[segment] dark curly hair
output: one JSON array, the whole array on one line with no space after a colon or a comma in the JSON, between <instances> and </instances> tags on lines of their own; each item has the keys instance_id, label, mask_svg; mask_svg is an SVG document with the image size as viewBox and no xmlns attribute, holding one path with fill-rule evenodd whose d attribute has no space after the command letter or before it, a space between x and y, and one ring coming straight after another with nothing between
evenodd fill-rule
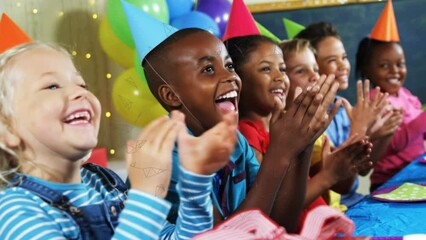
<instances>
[{"instance_id":1,"label":"dark curly hair","mask_svg":"<svg viewBox=\"0 0 426 240\"><path fill-rule=\"evenodd\" d=\"M259 35L248 35L250 36L237 37L226 40L224 43L233 62L237 74L240 74L239 67L243 65L248 59L247 56L253 51L262 43L267 42L278 46L276 42L269 38L265 36Z\"/></svg>"},{"instance_id":2,"label":"dark curly hair","mask_svg":"<svg viewBox=\"0 0 426 240\"><path fill-rule=\"evenodd\" d=\"M373 39L372 39L368 37L364 37L359 43L356 55L355 70L355 75L357 79L363 79L363 81L366 77L362 71L363 67L369 64L369 60L371 59L373 52L374 49L378 46L395 43L400 44L399 42L386 42Z\"/></svg>"},{"instance_id":3,"label":"dark curly hair","mask_svg":"<svg viewBox=\"0 0 426 240\"><path fill-rule=\"evenodd\" d=\"M319 23L314 23L308 26L303 30L296 35L295 38L298 38L307 39L316 50L318 48L317 47L320 42L326 38L331 36L336 38L341 39L340 35L338 33L336 28L333 24L326 22L317 22Z\"/></svg>"}]
</instances>

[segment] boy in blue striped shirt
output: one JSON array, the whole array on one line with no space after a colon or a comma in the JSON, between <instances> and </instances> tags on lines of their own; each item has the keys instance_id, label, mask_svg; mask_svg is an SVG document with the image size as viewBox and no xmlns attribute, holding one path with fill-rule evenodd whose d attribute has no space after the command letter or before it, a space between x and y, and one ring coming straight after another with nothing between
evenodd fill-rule
<instances>
[{"instance_id":1,"label":"boy in blue striped shirt","mask_svg":"<svg viewBox=\"0 0 426 240\"><path fill-rule=\"evenodd\" d=\"M91 164L79 168L97 143L101 111L99 100L89 91L67 52L61 48L35 42L20 45L0 54L0 163L1 179L8 183L7 189L0 192L0 239L187 239L212 227L212 205L209 196L212 186L213 173L225 165L234 147L236 140L235 114L228 114L223 121L197 139L186 134L183 114L173 111L170 118L164 117L156 120L146 127L133 147L128 163L129 177L133 187L129 191L119 177L110 170ZM171 204L164 200L169 185L172 165L172 150L177 138L182 160L179 169L179 182L177 188L181 204L176 226L165 221Z\"/></svg>"}]
</instances>

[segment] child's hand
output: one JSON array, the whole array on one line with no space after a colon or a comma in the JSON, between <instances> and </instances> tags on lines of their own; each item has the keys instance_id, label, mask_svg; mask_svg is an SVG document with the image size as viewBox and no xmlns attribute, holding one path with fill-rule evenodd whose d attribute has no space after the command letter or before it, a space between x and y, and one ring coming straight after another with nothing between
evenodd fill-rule
<instances>
[{"instance_id":1,"label":"child's hand","mask_svg":"<svg viewBox=\"0 0 426 240\"><path fill-rule=\"evenodd\" d=\"M380 114L386 105L388 93L381 93L378 87L374 89L374 96L372 100L370 100L369 93L370 80L365 80L364 87L361 80L357 80L357 103L355 107L352 107L350 103L345 99L343 100L343 104L351 122L351 135L356 133L360 135L365 135L367 132L379 117Z\"/></svg>"},{"instance_id":2,"label":"child's hand","mask_svg":"<svg viewBox=\"0 0 426 240\"><path fill-rule=\"evenodd\" d=\"M129 180L132 188L142 191L164 198L168 190L171 176L172 162L172 151L179 132L184 129L184 124L181 119L183 114L176 111L174 111L171 118L163 117L155 120L144 128L137 140L129 142L127 154L127 164Z\"/></svg>"},{"instance_id":3,"label":"child's hand","mask_svg":"<svg viewBox=\"0 0 426 240\"><path fill-rule=\"evenodd\" d=\"M391 111L383 113L376 121L371 130L370 138L373 140L371 141L375 140L392 135L399 127L402 122L403 114L403 110L401 109L392 109Z\"/></svg>"},{"instance_id":4,"label":"child's hand","mask_svg":"<svg viewBox=\"0 0 426 240\"><path fill-rule=\"evenodd\" d=\"M230 156L233 152L237 141L237 114L234 112L230 112L224 116L223 120L212 128L205 132L199 137L190 136L186 131L181 131L178 138L178 149L181 165L186 169L197 174L209 175L215 173L227 164L230 158Z\"/></svg>"},{"instance_id":5,"label":"child's hand","mask_svg":"<svg viewBox=\"0 0 426 240\"><path fill-rule=\"evenodd\" d=\"M372 150L372 146L367 137L362 137L357 134L350 137L335 150L331 151L329 140L325 138L322 151L322 174L327 175L331 185L332 185L356 175L359 171L369 169L374 165L370 159L370 154Z\"/></svg>"},{"instance_id":6,"label":"child's hand","mask_svg":"<svg viewBox=\"0 0 426 240\"><path fill-rule=\"evenodd\" d=\"M305 91L301 92L300 88L296 88L295 101L289 106L288 110L285 114L281 111L282 105L277 97L276 102L276 108L272 115L270 125L270 132L271 146L277 141L277 151L291 158L297 156L305 150L307 146L311 144L324 132L340 106L340 101L338 100L331 111L329 116L328 111L330 106L334 101L339 84L334 81L334 74L327 77L323 75L315 86L309 88ZM284 145L286 151L281 151Z\"/></svg>"}]
</instances>

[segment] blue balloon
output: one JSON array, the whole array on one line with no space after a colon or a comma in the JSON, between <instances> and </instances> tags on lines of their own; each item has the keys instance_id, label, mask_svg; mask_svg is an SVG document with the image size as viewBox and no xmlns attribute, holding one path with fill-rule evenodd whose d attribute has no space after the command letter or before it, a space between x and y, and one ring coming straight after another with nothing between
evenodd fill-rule
<instances>
[{"instance_id":1,"label":"blue balloon","mask_svg":"<svg viewBox=\"0 0 426 240\"><path fill-rule=\"evenodd\" d=\"M200 28L206 30L210 32L217 37L220 38L221 35L220 30L217 24L211 17L204 13L197 11L192 11L188 13L175 18L170 19L170 25L178 29L191 28Z\"/></svg>"},{"instance_id":2,"label":"blue balloon","mask_svg":"<svg viewBox=\"0 0 426 240\"><path fill-rule=\"evenodd\" d=\"M194 0L167 0L168 9L169 11L169 15L170 19L183 15L187 13L191 12L194 6Z\"/></svg>"}]
</instances>

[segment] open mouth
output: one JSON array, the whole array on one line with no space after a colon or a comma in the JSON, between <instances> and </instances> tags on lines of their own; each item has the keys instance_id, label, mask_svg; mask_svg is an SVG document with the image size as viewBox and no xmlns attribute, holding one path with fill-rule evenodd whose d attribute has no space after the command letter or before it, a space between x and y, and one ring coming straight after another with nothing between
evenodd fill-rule
<instances>
[{"instance_id":1,"label":"open mouth","mask_svg":"<svg viewBox=\"0 0 426 240\"><path fill-rule=\"evenodd\" d=\"M65 123L72 125L76 125L89 124L91 123L92 117L90 111L86 110L78 110L80 111L76 111L66 117L64 121L65 121Z\"/></svg>"},{"instance_id":2,"label":"open mouth","mask_svg":"<svg viewBox=\"0 0 426 240\"><path fill-rule=\"evenodd\" d=\"M285 93L284 89L280 88L276 88L278 89L273 89L269 91L275 96L279 97L281 101L284 101L284 93Z\"/></svg>"},{"instance_id":3,"label":"open mouth","mask_svg":"<svg viewBox=\"0 0 426 240\"><path fill-rule=\"evenodd\" d=\"M388 82L393 85L399 85L401 81L399 79L395 78L391 79L388 79Z\"/></svg>"},{"instance_id":4,"label":"open mouth","mask_svg":"<svg viewBox=\"0 0 426 240\"><path fill-rule=\"evenodd\" d=\"M215 103L216 105L222 112L227 113L233 111L237 111L238 92L235 90L233 90L221 95L215 99Z\"/></svg>"},{"instance_id":5,"label":"open mouth","mask_svg":"<svg viewBox=\"0 0 426 240\"><path fill-rule=\"evenodd\" d=\"M341 75L337 75L336 74L335 79L342 82L346 82L344 83L348 82L348 75L346 74L339 74Z\"/></svg>"}]
</instances>

